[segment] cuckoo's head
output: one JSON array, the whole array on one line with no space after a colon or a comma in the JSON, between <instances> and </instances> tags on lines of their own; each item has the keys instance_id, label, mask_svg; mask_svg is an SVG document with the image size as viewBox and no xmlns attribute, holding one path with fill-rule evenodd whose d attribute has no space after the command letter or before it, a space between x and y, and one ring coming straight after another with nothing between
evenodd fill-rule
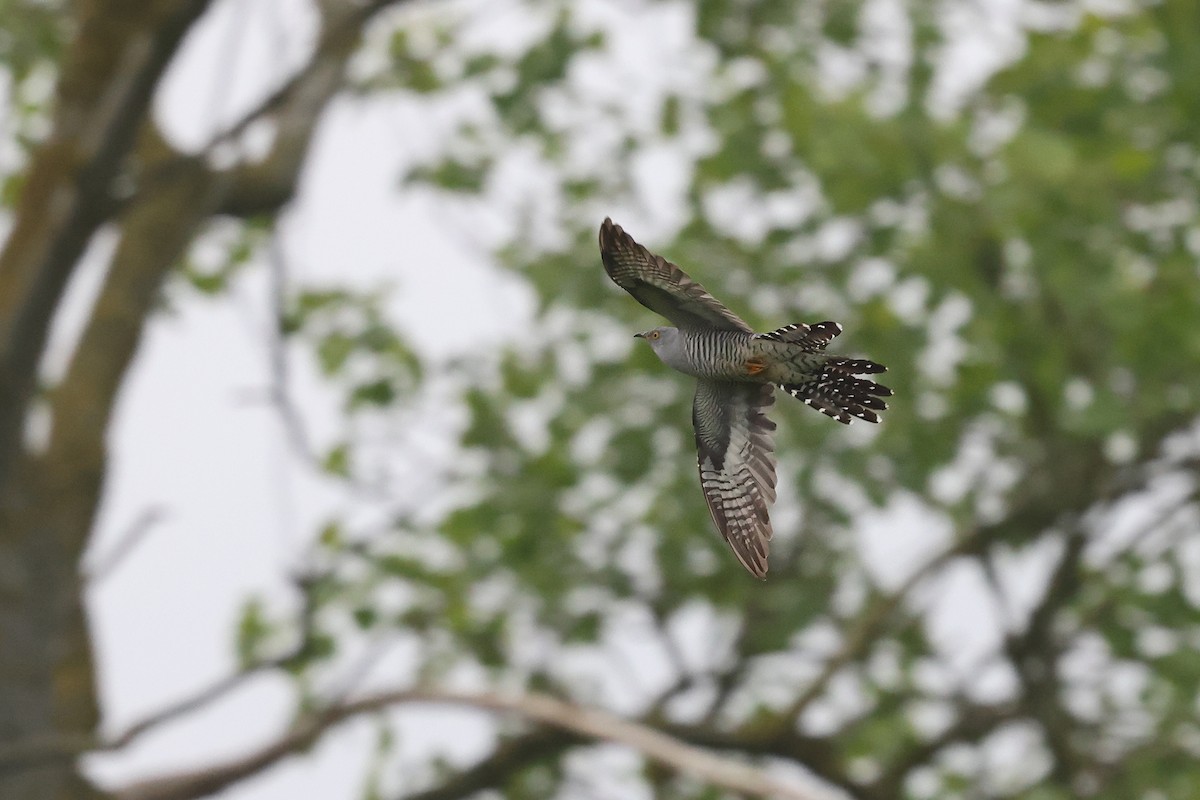
<instances>
[{"instance_id":1,"label":"cuckoo's head","mask_svg":"<svg viewBox=\"0 0 1200 800\"><path fill-rule=\"evenodd\" d=\"M641 338L647 341L661 359L669 363L668 355L680 350L682 343L679 330L672 327L659 327L648 331L635 334L635 338Z\"/></svg>"}]
</instances>

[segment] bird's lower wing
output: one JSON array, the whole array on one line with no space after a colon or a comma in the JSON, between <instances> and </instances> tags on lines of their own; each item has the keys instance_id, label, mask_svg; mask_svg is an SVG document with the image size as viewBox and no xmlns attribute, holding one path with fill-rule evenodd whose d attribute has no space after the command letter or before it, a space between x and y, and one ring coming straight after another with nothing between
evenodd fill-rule
<instances>
[{"instance_id":1,"label":"bird's lower wing","mask_svg":"<svg viewBox=\"0 0 1200 800\"><path fill-rule=\"evenodd\" d=\"M751 331L750 326L712 296L704 287L671 262L646 250L619 226L606 217L599 230L599 243L604 266L611 279L641 303L683 329L709 329Z\"/></svg>"},{"instance_id":2,"label":"bird's lower wing","mask_svg":"<svg viewBox=\"0 0 1200 800\"><path fill-rule=\"evenodd\" d=\"M772 385L699 380L694 401L693 412L701 484L713 521L744 567L757 577L764 578L767 572L769 543L772 533L768 509L775 499L776 472L772 434L776 426L765 414L774 401Z\"/></svg>"}]
</instances>

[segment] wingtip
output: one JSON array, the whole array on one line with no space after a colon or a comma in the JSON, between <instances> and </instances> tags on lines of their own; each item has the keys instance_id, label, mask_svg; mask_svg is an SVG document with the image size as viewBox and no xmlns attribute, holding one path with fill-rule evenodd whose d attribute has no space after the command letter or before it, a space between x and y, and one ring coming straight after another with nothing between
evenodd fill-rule
<instances>
[{"instance_id":1,"label":"wingtip","mask_svg":"<svg viewBox=\"0 0 1200 800\"><path fill-rule=\"evenodd\" d=\"M605 217L599 229L599 244L602 252L607 252L612 250L620 238L627 236L621 226L613 222L610 217Z\"/></svg>"},{"instance_id":2,"label":"wingtip","mask_svg":"<svg viewBox=\"0 0 1200 800\"><path fill-rule=\"evenodd\" d=\"M753 577L761 581L765 581L767 576L768 566L766 559L762 558L761 562L743 557L743 554L738 552L737 548L731 547L738 561L745 570Z\"/></svg>"},{"instance_id":3,"label":"wingtip","mask_svg":"<svg viewBox=\"0 0 1200 800\"><path fill-rule=\"evenodd\" d=\"M739 563L754 577L765 582L769 568L768 557L765 553L740 550L729 536L725 536L726 540Z\"/></svg>"},{"instance_id":4,"label":"wingtip","mask_svg":"<svg viewBox=\"0 0 1200 800\"><path fill-rule=\"evenodd\" d=\"M769 567L767 561L764 559L761 564L757 564L753 566L747 564L745 565L752 576L760 581L766 581Z\"/></svg>"}]
</instances>

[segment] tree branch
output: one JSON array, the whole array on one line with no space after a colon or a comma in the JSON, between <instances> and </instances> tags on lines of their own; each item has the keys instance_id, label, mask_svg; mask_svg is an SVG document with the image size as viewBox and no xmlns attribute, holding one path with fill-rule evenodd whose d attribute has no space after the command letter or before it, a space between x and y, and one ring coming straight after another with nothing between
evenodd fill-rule
<instances>
[{"instance_id":1,"label":"tree branch","mask_svg":"<svg viewBox=\"0 0 1200 800\"><path fill-rule=\"evenodd\" d=\"M574 705L543 694L503 695L488 693L470 693L433 689L418 689L376 695L328 709L273 742L236 760L197 771L146 781L116 792L117 800L187 800L211 794L259 772L286 757L309 746L333 726L360 715L412 704L453 705L518 716L577 737L607 741L631 747L647 758L730 791L757 797L783 798L787 800L812 800L811 794L775 780L758 768L708 752L641 723L625 720L601 710Z\"/></svg>"},{"instance_id":2,"label":"tree branch","mask_svg":"<svg viewBox=\"0 0 1200 800\"><path fill-rule=\"evenodd\" d=\"M457 800L488 788L499 786L505 779L538 762L556 757L571 747L584 743L586 739L552 730L540 730L502 742L488 758L450 778L438 786L412 794L403 794L403 800Z\"/></svg>"},{"instance_id":3,"label":"tree branch","mask_svg":"<svg viewBox=\"0 0 1200 800\"><path fill-rule=\"evenodd\" d=\"M875 800L868 788L852 780L843 767L843 755L831 739L807 735L792 729L781 729L772 721L766 725L759 725L752 722L735 731L720 730L704 725L688 725L665 722L661 728L674 737L700 747L755 755L772 756L795 762L818 777L841 790L849 797L861 800Z\"/></svg>"},{"instance_id":4,"label":"tree branch","mask_svg":"<svg viewBox=\"0 0 1200 800\"><path fill-rule=\"evenodd\" d=\"M222 208L246 176L237 169L213 173L203 156L183 156L176 152L148 125L137 150L139 168L154 179L141 185L123 214L121 236L107 279L62 381L51 393L52 435L42 463L60 466L63 474L53 481L63 486L86 475L97 481L105 460L104 443L113 402L169 269L207 219ZM331 24L339 35L325 35L310 62L273 107L280 115L278 134L270 156L252 170L270 169L280 192L275 197L280 204L290 199L320 112L340 86L345 67L359 40L360 30L347 28L347 20L363 21L396 0L378 1L348 12L344 18ZM86 532L88 524L74 525L75 529Z\"/></svg>"},{"instance_id":5,"label":"tree branch","mask_svg":"<svg viewBox=\"0 0 1200 800\"><path fill-rule=\"evenodd\" d=\"M70 275L97 227L110 212L109 189L133 144L153 90L187 30L208 5L208 0L188 0L126 8L118 3L101 3L84 17L59 85L59 103L52 132L37 152L15 214L13 227L0 258L0 489L7 484L9 469L18 453L25 416L53 317Z\"/></svg>"},{"instance_id":6,"label":"tree branch","mask_svg":"<svg viewBox=\"0 0 1200 800\"><path fill-rule=\"evenodd\" d=\"M129 525L109 551L89 560L91 562L82 566L80 578L82 583L94 585L101 582L110 576L145 539L157 523L163 519L165 513L161 507L154 506L146 509Z\"/></svg>"},{"instance_id":7,"label":"tree branch","mask_svg":"<svg viewBox=\"0 0 1200 800\"><path fill-rule=\"evenodd\" d=\"M286 435L296 454L306 463L321 469L321 460L315 449L301 413L292 399L287 336L285 332L289 270L283 244L277 231L269 242L267 255L270 282L271 328L267 333L269 369L271 381L270 398L278 413Z\"/></svg>"},{"instance_id":8,"label":"tree branch","mask_svg":"<svg viewBox=\"0 0 1200 800\"><path fill-rule=\"evenodd\" d=\"M315 119L335 89L341 85L347 59L357 49L365 25L384 9L406 3L412 0L372 0L366 3L321 3L324 26L312 58L295 74L227 129L214 137L202 151L208 154L234 141L255 123L271 120L276 124L276 140L269 157L258 162L239 165L226 173L227 188L217 213L244 218L274 212L289 202L295 191L300 165L306 155L312 134L312 126L296 123ZM335 6L348 6L344 11Z\"/></svg>"},{"instance_id":9,"label":"tree branch","mask_svg":"<svg viewBox=\"0 0 1200 800\"><path fill-rule=\"evenodd\" d=\"M963 703L955 722L939 735L927 741L917 743L897 754L872 786L873 790L882 795L903 796L901 789L908 774L917 767L928 763L942 749L956 742L976 742L994 730L1001 724L1018 716L1020 707L1015 702L995 707Z\"/></svg>"},{"instance_id":10,"label":"tree branch","mask_svg":"<svg viewBox=\"0 0 1200 800\"><path fill-rule=\"evenodd\" d=\"M0 597L0 628L7 640L38 642L37 647L0 647L0 673L37 676L35 686L19 681L0 693L5 740L24 743L13 752L17 762L62 765L63 756L98 746L93 734L97 718L89 643L80 605L78 562L92 528L107 463L106 437L115 399L172 265L237 184L237 171L216 172L204 156L184 156L173 150L148 123L147 98L190 23L207 4L198 0L159 0L134 6L98 0L84 5L73 56L63 72L55 127L34 158L0 262L0 541L9 557L38 566L25 591ZM66 282L97 226L114 215L113 178L127 168L137 188L120 207L120 238L103 285L62 380L49 392L50 436L43 452L24 452L21 435L46 336ZM338 88L367 18L392 2L355 3L339 2L340 33L313 55L312 66L278 104L278 135L267 161L291 194L319 113ZM142 132L131 160L134 130ZM154 174L152 185L136 178Z\"/></svg>"},{"instance_id":11,"label":"tree branch","mask_svg":"<svg viewBox=\"0 0 1200 800\"><path fill-rule=\"evenodd\" d=\"M1083 524L1077 520L1067 533L1065 550L1050 579L1042 599L1031 614L1024 632L1006 639L1005 650L1023 687L1022 702L1027 713L1040 724L1044 732L1047 745L1054 757L1053 770L1057 781L1069 788L1081 768L1079 752L1071 740L1073 721L1070 713L1062 703L1058 663L1064 644L1056 634L1053 623L1058 613L1078 592L1087 537Z\"/></svg>"},{"instance_id":12,"label":"tree branch","mask_svg":"<svg viewBox=\"0 0 1200 800\"><path fill-rule=\"evenodd\" d=\"M876 641L879 630L900 606L914 588L934 572L975 545L973 536L954 544L931 558L913 572L898 589L891 593L879 596L861 613L846 636L840 649L826 664L821 673L794 702L781 719L790 727L809 705L822 694L830 681L844 666L861 656Z\"/></svg>"},{"instance_id":13,"label":"tree branch","mask_svg":"<svg viewBox=\"0 0 1200 800\"><path fill-rule=\"evenodd\" d=\"M130 726L114 737L104 740L91 733L35 738L11 744L0 744L0 773L21 771L47 763L72 759L84 753L117 751L126 747L139 738L163 725L174 721L226 696L252 677L285 664L294 654L261 663L220 679L211 685L188 697L162 708Z\"/></svg>"}]
</instances>

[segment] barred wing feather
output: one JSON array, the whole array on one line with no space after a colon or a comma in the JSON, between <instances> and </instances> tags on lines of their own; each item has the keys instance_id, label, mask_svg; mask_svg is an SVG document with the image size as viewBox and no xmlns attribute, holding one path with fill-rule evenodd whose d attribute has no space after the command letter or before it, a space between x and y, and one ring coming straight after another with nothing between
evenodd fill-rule
<instances>
[{"instance_id":1,"label":"barred wing feather","mask_svg":"<svg viewBox=\"0 0 1200 800\"><path fill-rule=\"evenodd\" d=\"M701 485L714 523L744 567L758 578L766 577L769 544L772 534L768 509L775 499L776 470L772 434L776 426L765 414L774 401L772 385L699 380L695 396L693 414Z\"/></svg>"},{"instance_id":2,"label":"barred wing feather","mask_svg":"<svg viewBox=\"0 0 1200 800\"><path fill-rule=\"evenodd\" d=\"M680 329L701 330L734 330L751 332L751 328L678 267L665 259L646 250L618 225L606 218L600 227L599 242L603 264L610 278L642 304L666 318Z\"/></svg>"},{"instance_id":3,"label":"barred wing feather","mask_svg":"<svg viewBox=\"0 0 1200 800\"><path fill-rule=\"evenodd\" d=\"M790 324L766 333L756 334L756 338L766 339L798 345L807 352L816 352L823 351L831 341L842 333L843 327L838 323L829 320L815 324L797 323Z\"/></svg>"}]
</instances>

